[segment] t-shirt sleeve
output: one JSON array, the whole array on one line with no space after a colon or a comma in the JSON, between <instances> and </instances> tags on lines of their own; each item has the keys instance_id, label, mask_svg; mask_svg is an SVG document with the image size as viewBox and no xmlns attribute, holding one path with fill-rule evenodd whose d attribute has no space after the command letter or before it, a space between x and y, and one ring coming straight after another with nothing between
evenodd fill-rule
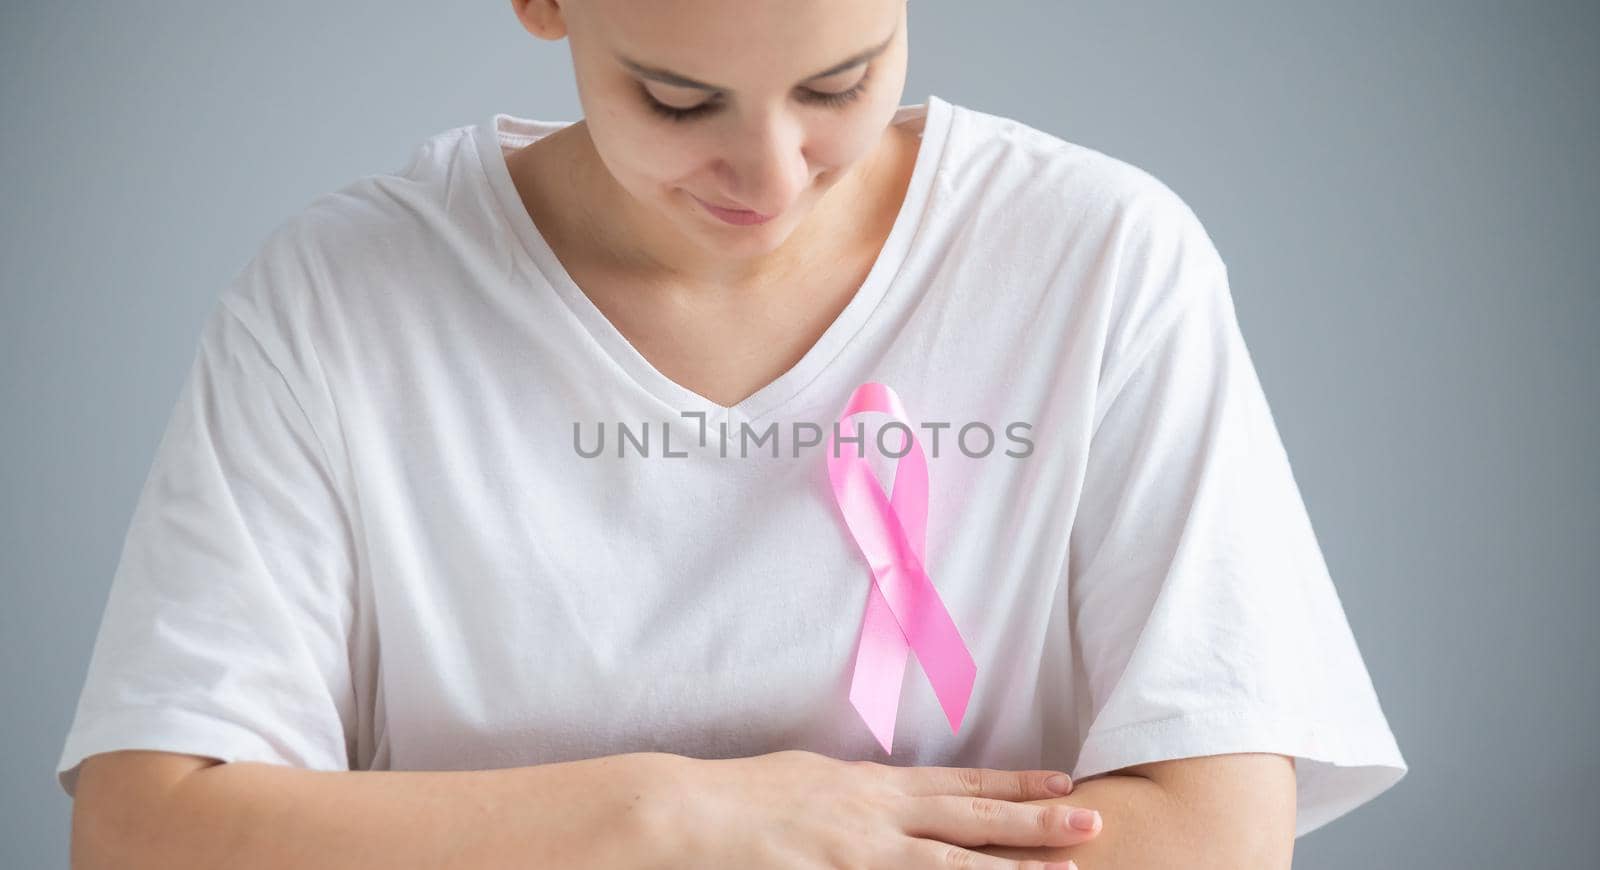
<instances>
[{"instance_id":1,"label":"t-shirt sleeve","mask_svg":"<svg viewBox=\"0 0 1600 870\"><path fill-rule=\"evenodd\" d=\"M347 770L352 756L354 709L348 641L353 610L352 532L319 434L283 371L224 296L213 308L134 509L93 646L86 678L57 766L58 782L74 796L81 761L92 754L125 749L165 750L231 761L254 761L326 770Z\"/></svg>"},{"instance_id":2,"label":"t-shirt sleeve","mask_svg":"<svg viewBox=\"0 0 1600 870\"><path fill-rule=\"evenodd\" d=\"M1326 824L1392 787L1407 771L1343 611L1237 321L1225 265L1187 212L1190 229L1183 260L1177 268L1150 270L1179 285L1106 369L1069 551L1069 615L1089 699L1080 712L1082 741L1073 774L1080 779L1140 763L1226 753L1276 753L1296 758L1299 837Z\"/></svg>"}]
</instances>

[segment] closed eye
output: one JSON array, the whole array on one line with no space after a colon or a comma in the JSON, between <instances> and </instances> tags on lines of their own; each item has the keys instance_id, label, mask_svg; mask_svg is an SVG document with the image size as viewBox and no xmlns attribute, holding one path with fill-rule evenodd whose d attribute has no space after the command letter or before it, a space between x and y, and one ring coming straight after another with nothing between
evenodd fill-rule
<instances>
[{"instance_id":1,"label":"closed eye","mask_svg":"<svg viewBox=\"0 0 1600 870\"><path fill-rule=\"evenodd\" d=\"M659 116L672 121L688 121L708 116L721 108L723 102L716 97L690 108L680 108L667 105L654 98L641 82L639 88L647 107ZM860 81L848 90L840 92L824 92L802 87L796 97L805 104L834 108L841 108L859 99L866 90L873 69L869 66Z\"/></svg>"}]
</instances>

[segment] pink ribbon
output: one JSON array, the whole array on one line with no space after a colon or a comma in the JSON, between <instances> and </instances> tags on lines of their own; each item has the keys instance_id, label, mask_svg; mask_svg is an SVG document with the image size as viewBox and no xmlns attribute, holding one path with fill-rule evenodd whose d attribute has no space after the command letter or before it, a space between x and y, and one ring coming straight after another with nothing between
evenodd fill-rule
<instances>
[{"instance_id":1,"label":"pink ribbon","mask_svg":"<svg viewBox=\"0 0 1600 870\"><path fill-rule=\"evenodd\" d=\"M853 415L871 411L887 413L904 425L910 449L902 439L890 497L886 497L860 448L841 456L833 433L829 432L827 461L831 485L845 521L871 569L874 581L870 587L849 697L851 702L886 752L890 753L907 654L914 649L954 733L959 732L976 676L976 664L924 567L928 492L928 470L922 447L896 393L886 385L870 381L857 387L839 418L838 430Z\"/></svg>"}]
</instances>

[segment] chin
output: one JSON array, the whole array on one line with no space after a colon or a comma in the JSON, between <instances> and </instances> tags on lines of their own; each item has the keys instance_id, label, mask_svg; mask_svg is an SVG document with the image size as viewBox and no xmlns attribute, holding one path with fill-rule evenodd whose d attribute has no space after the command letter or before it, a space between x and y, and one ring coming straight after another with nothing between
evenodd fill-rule
<instances>
[{"instance_id":1,"label":"chin","mask_svg":"<svg viewBox=\"0 0 1600 870\"><path fill-rule=\"evenodd\" d=\"M784 217L780 215L762 225L742 226L723 224L708 215L697 220L700 237L705 240L706 249L721 251L732 256L750 258L763 256L778 250L790 235L790 226Z\"/></svg>"}]
</instances>

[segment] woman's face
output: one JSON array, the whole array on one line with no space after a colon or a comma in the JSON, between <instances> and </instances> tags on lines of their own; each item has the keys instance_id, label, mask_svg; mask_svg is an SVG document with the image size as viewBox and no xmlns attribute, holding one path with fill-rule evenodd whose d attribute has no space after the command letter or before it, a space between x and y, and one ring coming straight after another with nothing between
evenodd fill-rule
<instances>
[{"instance_id":1,"label":"woman's face","mask_svg":"<svg viewBox=\"0 0 1600 870\"><path fill-rule=\"evenodd\" d=\"M901 100L906 72L905 0L571 0L558 6L570 44L584 117L597 154L617 183L652 217L658 216L706 251L724 256L756 256L776 248L812 211L823 194L874 153Z\"/></svg>"}]
</instances>

